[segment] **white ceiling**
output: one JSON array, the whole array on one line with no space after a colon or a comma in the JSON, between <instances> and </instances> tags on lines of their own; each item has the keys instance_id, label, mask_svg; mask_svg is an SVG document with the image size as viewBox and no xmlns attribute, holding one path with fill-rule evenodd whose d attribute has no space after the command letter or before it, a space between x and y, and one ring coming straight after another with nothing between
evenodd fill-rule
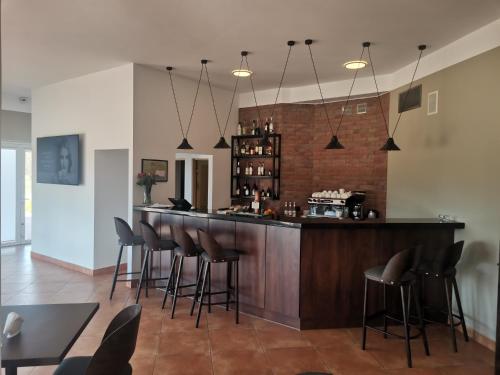
<instances>
[{"instance_id":1,"label":"white ceiling","mask_svg":"<svg viewBox=\"0 0 500 375\"><path fill-rule=\"evenodd\" d=\"M301 41L293 50L284 86L295 86L314 83L314 77L304 39L311 38L317 42L312 45L321 81L333 81L350 78L352 74L341 67L344 61L358 57L364 40L373 41L372 52L377 73L389 73L415 60L418 44L425 43L435 50L500 17L500 0L343 0L57 0L2 0L2 26L3 92L19 95L29 95L32 88L131 62L160 67L171 65L176 68L176 74L192 77L198 77L201 57L211 60L208 66L213 83L230 88L232 81L230 71L239 65L241 49L250 51L249 62L254 73L256 89L260 90L277 86L287 49L286 40ZM245 82L239 91L250 91L249 83ZM361 75L370 74L366 68Z\"/></svg>"}]
</instances>

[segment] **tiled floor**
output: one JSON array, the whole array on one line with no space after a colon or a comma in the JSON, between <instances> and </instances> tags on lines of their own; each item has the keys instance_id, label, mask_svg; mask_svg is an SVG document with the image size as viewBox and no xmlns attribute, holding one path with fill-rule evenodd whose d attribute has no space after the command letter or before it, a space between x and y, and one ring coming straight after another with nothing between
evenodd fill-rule
<instances>
[{"instance_id":1,"label":"tiled floor","mask_svg":"<svg viewBox=\"0 0 500 375\"><path fill-rule=\"evenodd\" d=\"M493 353L474 342L466 343L460 338L458 354L452 352L446 330L442 328L429 328L431 356L425 358L420 340L412 341L415 369L407 370L403 342L395 339L384 340L380 335L369 333L367 351L359 350L360 329L348 329L304 331L300 332L251 317L242 315L240 325L235 326L233 313L216 308L212 314L203 314L200 329L194 329L194 320L188 313L189 301L180 299L175 319L171 320L168 314L160 308L162 295L157 291L147 299L142 297L143 311L138 341L132 364L136 375L230 374L245 375L283 374L291 375L306 371L322 371L340 375L406 375L458 375L467 374L484 375L493 374ZM100 302L100 309L68 355L91 355L97 347L107 324L120 309L134 301L133 292L120 284L111 303L108 299L111 276L90 277L30 258L29 249L4 248L1 257L2 265L1 282L2 304L60 303L94 301ZM54 367L23 368L19 373L33 375L52 374Z\"/></svg>"}]
</instances>

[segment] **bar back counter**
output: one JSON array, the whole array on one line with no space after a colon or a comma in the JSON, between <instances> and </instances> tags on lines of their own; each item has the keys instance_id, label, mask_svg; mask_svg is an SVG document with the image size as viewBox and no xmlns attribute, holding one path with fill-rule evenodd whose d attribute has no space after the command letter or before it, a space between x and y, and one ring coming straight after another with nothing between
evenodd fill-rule
<instances>
[{"instance_id":1,"label":"bar back counter","mask_svg":"<svg viewBox=\"0 0 500 375\"><path fill-rule=\"evenodd\" d=\"M364 270L377 265L384 264L398 251L419 244L424 246L424 257L431 257L436 250L454 242L454 230L464 228L464 223L452 222L442 222L432 219L380 219L359 221L318 218L285 218L278 220L245 217L204 212L186 212L137 206L134 210L140 212L142 219L152 224L162 238L170 238L170 224L180 225L197 241L196 231L200 228L208 232L224 247L237 249L241 253L240 260L239 282L241 311L298 329L355 327L361 325L362 317ZM216 264L212 270L212 290L224 290L226 286L227 264ZM445 301L443 287L426 284L426 296L433 305L440 306ZM170 266L170 257L166 254L153 260L153 273L167 274ZM194 282L196 275L196 259L186 259L183 274L185 281ZM380 291L370 291L369 310L374 310L381 304Z\"/></svg>"}]
</instances>

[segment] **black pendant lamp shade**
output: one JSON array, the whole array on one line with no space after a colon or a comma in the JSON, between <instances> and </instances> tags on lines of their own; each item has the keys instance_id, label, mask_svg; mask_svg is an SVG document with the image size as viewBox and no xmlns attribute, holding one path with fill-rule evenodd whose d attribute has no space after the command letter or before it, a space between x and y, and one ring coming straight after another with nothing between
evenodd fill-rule
<instances>
[{"instance_id":1,"label":"black pendant lamp shade","mask_svg":"<svg viewBox=\"0 0 500 375\"><path fill-rule=\"evenodd\" d=\"M391 137L389 137L386 142L380 150L383 151L400 151L400 149L395 143L393 138Z\"/></svg>"},{"instance_id":2,"label":"black pendant lamp shade","mask_svg":"<svg viewBox=\"0 0 500 375\"><path fill-rule=\"evenodd\" d=\"M171 87L175 105L179 123L180 128L183 138L180 144L176 149L183 150L190 150L194 148L189 144L187 137L190 129L196 104L198 94L202 76L203 70L203 65L202 67L199 78L195 95L192 109L189 121L188 126L185 132L184 131L181 118L177 100L172 78L172 73L173 68L167 65L166 70L168 71Z\"/></svg>"},{"instance_id":3,"label":"black pendant lamp shade","mask_svg":"<svg viewBox=\"0 0 500 375\"><path fill-rule=\"evenodd\" d=\"M189 143L187 139L187 138L184 137L181 143L177 148L177 149L184 150L189 149L193 149L193 148Z\"/></svg>"},{"instance_id":4,"label":"black pendant lamp shade","mask_svg":"<svg viewBox=\"0 0 500 375\"><path fill-rule=\"evenodd\" d=\"M228 144L223 136L221 136L219 140L213 148L216 149L229 149L231 148L229 144Z\"/></svg>"},{"instance_id":5,"label":"black pendant lamp shade","mask_svg":"<svg viewBox=\"0 0 500 375\"><path fill-rule=\"evenodd\" d=\"M337 136L335 135L333 135L330 142L329 142L325 148L326 149L344 149L344 147L339 141Z\"/></svg>"}]
</instances>

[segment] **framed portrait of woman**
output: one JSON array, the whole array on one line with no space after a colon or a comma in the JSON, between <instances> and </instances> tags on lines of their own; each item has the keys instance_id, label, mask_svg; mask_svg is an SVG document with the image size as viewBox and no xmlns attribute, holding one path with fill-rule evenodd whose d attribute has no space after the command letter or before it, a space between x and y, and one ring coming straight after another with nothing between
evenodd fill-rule
<instances>
[{"instance_id":1,"label":"framed portrait of woman","mask_svg":"<svg viewBox=\"0 0 500 375\"><path fill-rule=\"evenodd\" d=\"M37 139L37 160L36 164L37 168L37 182L41 183L71 185L79 185L80 181L80 144L79 135L65 135L63 136L41 137Z\"/></svg>"}]
</instances>

